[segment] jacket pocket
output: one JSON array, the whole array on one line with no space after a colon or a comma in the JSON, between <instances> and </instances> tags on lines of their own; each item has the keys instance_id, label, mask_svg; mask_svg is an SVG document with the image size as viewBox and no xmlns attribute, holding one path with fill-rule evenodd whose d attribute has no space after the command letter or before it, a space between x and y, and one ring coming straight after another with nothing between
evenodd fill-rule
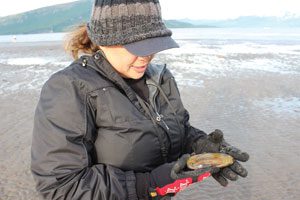
<instances>
[{"instance_id":1,"label":"jacket pocket","mask_svg":"<svg viewBox=\"0 0 300 200\"><path fill-rule=\"evenodd\" d=\"M100 122L105 124L110 123L114 124L115 123L120 123L127 122L138 121L142 119L147 119L132 103L126 96L117 89L114 87L107 87L98 91L97 107L99 107L101 111L99 118Z\"/></svg>"}]
</instances>

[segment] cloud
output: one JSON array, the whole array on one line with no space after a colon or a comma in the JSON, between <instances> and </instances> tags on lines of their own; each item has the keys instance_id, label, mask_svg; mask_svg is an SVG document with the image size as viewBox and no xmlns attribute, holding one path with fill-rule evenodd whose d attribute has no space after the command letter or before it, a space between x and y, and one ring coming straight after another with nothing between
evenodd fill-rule
<instances>
[{"instance_id":1,"label":"cloud","mask_svg":"<svg viewBox=\"0 0 300 200\"><path fill-rule=\"evenodd\" d=\"M221 19L236 18L240 16L248 16L252 15L261 16L283 16L287 13L299 15L300 13L300 0L208 0L210 1L204 0L161 0L163 18L168 19L180 19L184 18L197 19Z\"/></svg>"},{"instance_id":2,"label":"cloud","mask_svg":"<svg viewBox=\"0 0 300 200\"><path fill-rule=\"evenodd\" d=\"M185 18L194 19L221 19L236 18L240 16L248 16L252 15L263 16L285 16L300 15L300 0L160 0L162 11L163 19L181 19ZM0 16L4 16L14 14L47 6L62 3L70 2L76 0L30 0L22 1L25 3L17 3L14 1L0 0Z\"/></svg>"},{"instance_id":3,"label":"cloud","mask_svg":"<svg viewBox=\"0 0 300 200\"><path fill-rule=\"evenodd\" d=\"M0 16L5 16L15 14L32 10L39 8L57 4L65 3L75 1L77 0L30 0L22 1L17 3L14 1L0 0L0 6L1 4L0 11Z\"/></svg>"}]
</instances>

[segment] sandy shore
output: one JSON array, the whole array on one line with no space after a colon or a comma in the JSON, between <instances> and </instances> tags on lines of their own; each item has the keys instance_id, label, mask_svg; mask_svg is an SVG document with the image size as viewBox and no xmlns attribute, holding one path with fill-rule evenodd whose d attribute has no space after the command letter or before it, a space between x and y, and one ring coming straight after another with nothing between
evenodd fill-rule
<instances>
[{"instance_id":1,"label":"sandy shore","mask_svg":"<svg viewBox=\"0 0 300 200\"><path fill-rule=\"evenodd\" d=\"M229 74L226 76L214 77L198 74L183 74L189 78L196 76L202 84L198 87L181 84L179 86L184 103L191 115L191 123L205 131L210 132L217 128L223 130L228 141L246 151L250 154L251 160L244 165L249 170L249 175L246 179L241 178L236 182L231 182L227 188L220 187L211 177L201 183L193 185L177 195L174 199L211 199L279 200L283 199L296 200L300 195L300 177L298 173L300 165L300 150L299 146L300 136L300 109L299 105L300 92L299 88L300 82L300 74L260 73L250 73L245 72L237 76ZM58 70L64 66L50 64L26 66L27 71L20 66L0 63L1 80L0 84L7 84L0 91L0 128L0 144L1 148L0 155L0 199L39 199L34 187L34 183L30 171L30 154L31 136L34 110L38 99L41 86L50 74ZM55 56L59 62L68 62L70 58L65 58L61 46L57 43L50 43L28 44L20 44L0 45L0 59L7 57L14 58L35 56Z\"/></svg>"}]
</instances>

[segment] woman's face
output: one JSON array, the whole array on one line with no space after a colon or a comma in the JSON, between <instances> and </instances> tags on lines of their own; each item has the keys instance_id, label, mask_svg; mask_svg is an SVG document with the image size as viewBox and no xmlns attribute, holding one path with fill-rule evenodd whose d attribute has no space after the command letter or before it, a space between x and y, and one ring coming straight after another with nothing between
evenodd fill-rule
<instances>
[{"instance_id":1,"label":"woman's face","mask_svg":"<svg viewBox=\"0 0 300 200\"><path fill-rule=\"evenodd\" d=\"M104 53L107 59L114 68L122 77L126 78L137 79L141 78L144 74L148 66L154 55L143 57L136 56L127 51L123 46L100 46L101 49Z\"/></svg>"}]
</instances>

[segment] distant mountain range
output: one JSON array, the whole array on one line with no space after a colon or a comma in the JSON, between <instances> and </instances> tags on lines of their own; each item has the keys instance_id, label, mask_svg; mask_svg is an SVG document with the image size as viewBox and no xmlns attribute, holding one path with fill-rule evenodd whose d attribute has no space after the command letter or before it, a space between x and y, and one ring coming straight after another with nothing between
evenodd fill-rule
<instances>
[{"instance_id":1,"label":"distant mountain range","mask_svg":"<svg viewBox=\"0 0 300 200\"><path fill-rule=\"evenodd\" d=\"M19 34L39 33L60 32L65 32L75 25L86 22L89 19L92 6L92 0L80 0L74 2L63 4L46 7L18 14L0 18L0 35ZM285 17L281 18L273 17L266 17L249 16L245 17L240 17L236 19L226 20L191 20L187 19L177 20L164 20L168 28L211 28L244 27L300 27L300 17Z\"/></svg>"},{"instance_id":2,"label":"distant mountain range","mask_svg":"<svg viewBox=\"0 0 300 200\"><path fill-rule=\"evenodd\" d=\"M194 20L184 19L180 21L196 25L205 24L207 24L214 27L231 28L237 27L240 28L267 28L265 27L272 28L293 28L300 27L300 17L276 17L268 16L270 17L250 16L243 16L235 19L221 20Z\"/></svg>"},{"instance_id":3,"label":"distant mountain range","mask_svg":"<svg viewBox=\"0 0 300 200\"><path fill-rule=\"evenodd\" d=\"M56 32L60 32L67 31L70 26L80 23L85 22L89 18L91 10L92 4L92 0L81 0L75 2L63 4L56 5L42 8L31 11L26 12L19 14L0 18L0 34L4 35L7 34L20 34L35 33Z\"/></svg>"}]
</instances>

